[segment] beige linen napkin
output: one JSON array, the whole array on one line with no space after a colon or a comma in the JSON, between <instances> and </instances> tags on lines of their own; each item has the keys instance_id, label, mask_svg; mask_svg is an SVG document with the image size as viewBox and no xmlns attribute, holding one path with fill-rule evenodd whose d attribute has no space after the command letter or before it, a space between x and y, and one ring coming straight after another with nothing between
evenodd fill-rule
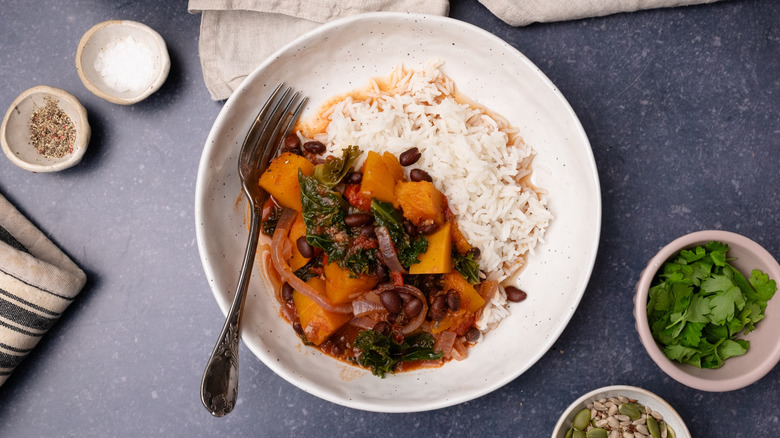
<instances>
[{"instance_id":1,"label":"beige linen napkin","mask_svg":"<svg viewBox=\"0 0 780 438\"><path fill-rule=\"evenodd\" d=\"M570 20L608 15L623 12L630 12L647 9L673 7L714 2L720 0L478 0L503 21L513 26L522 26L537 22L549 22Z\"/></svg>"},{"instance_id":2,"label":"beige linen napkin","mask_svg":"<svg viewBox=\"0 0 780 438\"><path fill-rule=\"evenodd\" d=\"M204 79L213 100L227 99L245 77L267 57L297 37L329 21L361 13L385 11L410 12L446 16L449 6L448 0L208 0L189 0L188 9L190 13L201 13L199 52Z\"/></svg>"},{"instance_id":3,"label":"beige linen napkin","mask_svg":"<svg viewBox=\"0 0 780 438\"><path fill-rule=\"evenodd\" d=\"M199 52L204 79L213 100L227 99L246 76L268 56L292 40L326 22L347 16L366 12L395 11L421 13L435 15L447 15L449 8L448 0L189 0L188 9L189 13L201 13ZM514 26L526 25L535 22L546 22L577 19L645 9L668 7L714 2L719 0L478 0L493 13L505 22Z\"/></svg>"},{"instance_id":4,"label":"beige linen napkin","mask_svg":"<svg viewBox=\"0 0 780 438\"><path fill-rule=\"evenodd\" d=\"M8 378L14 369L34 347L79 293L86 281L85 273L37 228L0 194L0 387Z\"/></svg>"}]
</instances>

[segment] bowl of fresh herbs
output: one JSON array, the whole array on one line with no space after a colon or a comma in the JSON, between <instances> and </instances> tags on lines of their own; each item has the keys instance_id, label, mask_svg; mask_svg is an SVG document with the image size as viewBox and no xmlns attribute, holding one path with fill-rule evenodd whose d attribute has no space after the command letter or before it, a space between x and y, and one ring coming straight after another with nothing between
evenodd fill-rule
<instances>
[{"instance_id":1,"label":"bowl of fresh herbs","mask_svg":"<svg viewBox=\"0 0 780 438\"><path fill-rule=\"evenodd\" d=\"M756 242L738 234L717 230L704 230L680 237L663 248L651 259L641 275L636 287L634 316L641 341L651 357L665 373L679 382L696 389L708 391L729 391L745 387L759 380L771 370L780 360L780 298L773 299L780 276L780 266L775 258Z\"/></svg>"}]
</instances>

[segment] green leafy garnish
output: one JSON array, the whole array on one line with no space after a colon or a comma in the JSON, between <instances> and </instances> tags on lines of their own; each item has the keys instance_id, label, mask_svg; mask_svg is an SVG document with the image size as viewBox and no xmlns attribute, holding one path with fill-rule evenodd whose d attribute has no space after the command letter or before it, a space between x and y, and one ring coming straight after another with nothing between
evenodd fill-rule
<instances>
[{"instance_id":1,"label":"green leafy garnish","mask_svg":"<svg viewBox=\"0 0 780 438\"><path fill-rule=\"evenodd\" d=\"M309 244L322 250L328 258L328 263L336 262L342 267L349 270L355 276L369 272L376 266L376 250L359 247L353 244L355 236L350 235L344 220L348 206L340 194L321 184L315 178L306 176L299 170L298 178L301 190L302 213L307 232L306 239Z\"/></svg>"},{"instance_id":2,"label":"green leafy garnish","mask_svg":"<svg viewBox=\"0 0 780 438\"><path fill-rule=\"evenodd\" d=\"M467 279L470 284L476 284L480 282L479 275L479 263L474 258L474 254L470 252L465 255L461 255L456 248L453 247L452 252L452 256L454 267L461 275Z\"/></svg>"},{"instance_id":3,"label":"green leafy garnish","mask_svg":"<svg viewBox=\"0 0 780 438\"><path fill-rule=\"evenodd\" d=\"M394 245L398 251L398 257L399 261L405 268L409 268L412 264L419 263L418 255L428 250L428 242L422 234L413 240L405 231L401 217L398 212L391 203L378 200L374 198L371 202L371 211L374 216L376 225L387 228Z\"/></svg>"},{"instance_id":4,"label":"green leafy garnish","mask_svg":"<svg viewBox=\"0 0 780 438\"><path fill-rule=\"evenodd\" d=\"M772 298L777 288L776 282L759 270L753 270L748 280L727 259L728 245L718 242L711 242L703 247L697 247L692 250L683 250L670 261L665 263L649 291L647 314L653 337L664 346L664 352L670 359L702 368L720 368L727 358L746 354L750 342L736 337L741 333L747 333L755 329L755 324L763 318L768 300Z\"/></svg>"},{"instance_id":5,"label":"green leafy garnish","mask_svg":"<svg viewBox=\"0 0 780 438\"><path fill-rule=\"evenodd\" d=\"M432 335L427 333L422 333L405 338L403 343L397 343L389 336L370 330L364 330L355 338L354 347L361 352L355 360L359 365L370 368L374 375L384 378L386 373L393 373L399 363L416 360L436 360L442 358L442 353L436 353L433 349L435 341Z\"/></svg>"},{"instance_id":6,"label":"green leafy garnish","mask_svg":"<svg viewBox=\"0 0 780 438\"><path fill-rule=\"evenodd\" d=\"M347 174L360 156L362 152L357 146L350 146L342 150L342 158L337 158L314 166L313 176L318 182L326 187L331 188L338 184Z\"/></svg>"}]
</instances>

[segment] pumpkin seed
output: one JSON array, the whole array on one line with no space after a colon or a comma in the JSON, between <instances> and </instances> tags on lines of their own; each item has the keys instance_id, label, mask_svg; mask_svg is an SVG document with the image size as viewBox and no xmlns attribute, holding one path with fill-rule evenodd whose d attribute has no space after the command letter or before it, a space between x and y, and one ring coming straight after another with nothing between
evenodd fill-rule
<instances>
[{"instance_id":1,"label":"pumpkin seed","mask_svg":"<svg viewBox=\"0 0 780 438\"><path fill-rule=\"evenodd\" d=\"M579 411L575 416L572 423L572 427L576 430L581 430L585 429L588 425L590 421L590 410L586 408Z\"/></svg>"},{"instance_id":2,"label":"pumpkin seed","mask_svg":"<svg viewBox=\"0 0 780 438\"><path fill-rule=\"evenodd\" d=\"M586 433L586 438L608 438L608 434L606 430L602 428L594 428L590 430Z\"/></svg>"},{"instance_id":3,"label":"pumpkin seed","mask_svg":"<svg viewBox=\"0 0 780 438\"><path fill-rule=\"evenodd\" d=\"M572 438L587 438L586 435L585 431L579 430L574 430L572 436Z\"/></svg>"},{"instance_id":4,"label":"pumpkin seed","mask_svg":"<svg viewBox=\"0 0 780 438\"><path fill-rule=\"evenodd\" d=\"M654 438L661 438L661 434L659 426L657 420L653 417L651 416L647 418L647 428L649 432L652 436Z\"/></svg>"},{"instance_id":5,"label":"pumpkin seed","mask_svg":"<svg viewBox=\"0 0 780 438\"><path fill-rule=\"evenodd\" d=\"M638 420L641 416L641 411L637 405L633 403L623 403L619 405L619 412L624 415L628 416L632 420Z\"/></svg>"},{"instance_id":6,"label":"pumpkin seed","mask_svg":"<svg viewBox=\"0 0 780 438\"><path fill-rule=\"evenodd\" d=\"M573 433L574 429L573 428L569 428L569 429L566 433L564 437L565 438L572 438Z\"/></svg>"}]
</instances>

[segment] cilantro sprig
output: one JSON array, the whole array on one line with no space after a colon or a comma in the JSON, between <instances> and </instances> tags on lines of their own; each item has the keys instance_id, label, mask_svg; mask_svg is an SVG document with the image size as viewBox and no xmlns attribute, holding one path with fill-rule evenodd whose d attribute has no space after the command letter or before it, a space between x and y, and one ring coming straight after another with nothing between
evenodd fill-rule
<instances>
[{"instance_id":1,"label":"cilantro sprig","mask_svg":"<svg viewBox=\"0 0 780 438\"><path fill-rule=\"evenodd\" d=\"M749 341L737 338L740 333L749 333L764 316L767 303L773 296L777 288L776 282L759 270L753 270L749 278L745 278L727 259L728 245L720 242L711 242L704 246L682 251L664 265L649 291L649 300L647 308L648 319L654 339L664 346L664 354L672 360L702 368L720 368L728 358L745 354L749 347Z\"/></svg>"}]
</instances>

